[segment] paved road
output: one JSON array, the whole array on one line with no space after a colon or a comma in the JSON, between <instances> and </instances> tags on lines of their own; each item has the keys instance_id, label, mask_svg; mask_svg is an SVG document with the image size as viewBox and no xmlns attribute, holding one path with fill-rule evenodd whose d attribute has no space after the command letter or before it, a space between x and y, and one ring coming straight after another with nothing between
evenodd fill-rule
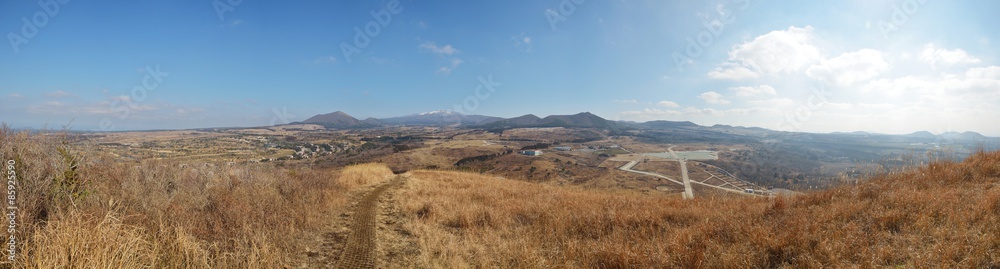
<instances>
[{"instance_id":1,"label":"paved road","mask_svg":"<svg viewBox=\"0 0 1000 269\"><path fill-rule=\"evenodd\" d=\"M752 196L758 196L760 195L747 193L741 190L732 189L709 184L695 181L691 181L688 177L686 163L673 152L672 147L667 150L681 162L682 172L682 178L683 182L674 179L661 174L631 169L639 162L633 160L622 166L619 169L624 171L646 175L662 178L678 184L684 186L686 190L682 194L685 199L691 199L694 197L693 192L693 188L691 187L691 183L697 184L729 192Z\"/></svg>"},{"instance_id":2,"label":"paved road","mask_svg":"<svg viewBox=\"0 0 1000 269\"><path fill-rule=\"evenodd\" d=\"M629 161L629 162L618 169L629 172L653 176L665 179L678 184L681 185L685 185L681 182L666 176L656 173L649 172L630 169L633 167L639 162L636 161Z\"/></svg>"},{"instance_id":3,"label":"paved road","mask_svg":"<svg viewBox=\"0 0 1000 269\"><path fill-rule=\"evenodd\" d=\"M672 146L667 149L673 157L678 161L681 168L682 176L683 183L685 190L683 194L684 199L694 199L693 189L692 189L685 160L681 158L672 150L673 146Z\"/></svg>"},{"instance_id":4,"label":"paved road","mask_svg":"<svg viewBox=\"0 0 1000 269\"><path fill-rule=\"evenodd\" d=\"M685 160L679 159L678 161L680 165L682 174L683 183L685 190L683 195L684 199L694 199L693 190L691 186L691 182L688 175L688 171Z\"/></svg>"}]
</instances>

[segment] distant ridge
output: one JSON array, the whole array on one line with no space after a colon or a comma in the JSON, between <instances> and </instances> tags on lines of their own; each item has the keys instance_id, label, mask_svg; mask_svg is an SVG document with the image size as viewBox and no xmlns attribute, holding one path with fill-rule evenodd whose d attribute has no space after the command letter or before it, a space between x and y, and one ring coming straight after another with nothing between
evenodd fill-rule
<instances>
[{"instance_id":1,"label":"distant ridge","mask_svg":"<svg viewBox=\"0 0 1000 269\"><path fill-rule=\"evenodd\" d=\"M619 131L622 127L615 123L588 112L577 113L579 114L567 115L551 115L544 118L539 118L533 114L529 114L513 118L501 120L475 127L491 129L523 128L528 127L566 127L589 128L595 128L615 131Z\"/></svg>"},{"instance_id":2,"label":"distant ridge","mask_svg":"<svg viewBox=\"0 0 1000 269\"><path fill-rule=\"evenodd\" d=\"M640 125L647 128L668 128L689 127L696 127L700 126L689 121L673 121L657 120L655 121L650 121L642 123ZM715 125L718 127L732 127L725 125Z\"/></svg>"},{"instance_id":3,"label":"distant ridge","mask_svg":"<svg viewBox=\"0 0 1000 269\"><path fill-rule=\"evenodd\" d=\"M942 139L951 140L960 140L967 141L982 140L988 138L978 133L969 131L960 133L956 132L946 132L939 135L938 134L938 138Z\"/></svg>"},{"instance_id":4,"label":"distant ridge","mask_svg":"<svg viewBox=\"0 0 1000 269\"><path fill-rule=\"evenodd\" d=\"M428 125L433 126L461 124L481 124L501 120L503 118L478 115L469 115L447 110L434 111L398 117L380 119L380 122L387 125Z\"/></svg>"},{"instance_id":5,"label":"distant ridge","mask_svg":"<svg viewBox=\"0 0 1000 269\"><path fill-rule=\"evenodd\" d=\"M359 120L342 111L316 115L296 124L304 123L321 125L328 128L357 129L396 125L405 126L460 126L466 128L478 128L492 130L499 130L515 128L549 127L590 128L607 130L617 133L637 129L682 130L689 133L708 132L714 131L759 136L787 135L789 133L757 127L745 127L717 124L710 126L702 126L689 121L678 121L656 120L644 122L618 121L610 121L589 112L585 112L569 115L552 115L541 118L533 114L528 114L511 118L504 118L480 115L470 115L448 110L438 110L403 116L378 119L371 117ZM891 136L909 139L914 142L929 143L934 140L972 142L979 141L994 141L1000 144L1000 138L988 137L973 131L957 132L947 132L936 135L927 131L918 131L910 134L894 135L857 131L852 132L834 132L829 134L856 136ZM813 135L813 133L805 133L791 132L800 135Z\"/></svg>"},{"instance_id":6,"label":"distant ridge","mask_svg":"<svg viewBox=\"0 0 1000 269\"><path fill-rule=\"evenodd\" d=\"M905 135L904 136L916 138L926 138L931 139L936 138L936 135L933 134L927 131L920 131Z\"/></svg>"},{"instance_id":7,"label":"distant ridge","mask_svg":"<svg viewBox=\"0 0 1000 269\"><path fill-rule=\"evenodd\" d=\"M346 113L341 111L337 111L332 113L315 115L299 123L316 124L329 128L343 128L347 129L352 128L364 128L378 126L376 125L360 121Z\"/></svg>"}]
</instances>

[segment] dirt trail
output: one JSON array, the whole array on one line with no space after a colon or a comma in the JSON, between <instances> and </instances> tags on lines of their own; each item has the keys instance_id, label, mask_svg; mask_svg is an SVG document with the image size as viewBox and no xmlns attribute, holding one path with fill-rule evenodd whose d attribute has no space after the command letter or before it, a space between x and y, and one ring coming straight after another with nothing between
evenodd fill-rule
<instances>
[{"instance_id":1,"label":"dirt trail","mask_svg":"<svg viewBox=\"0 0 1000 269\"><path fill-rule=\"evenodd\" d=\"M355 210L352 226L352 233L348 236L346 245L337 265L337 268L376 268L377 255L376 250L376 237L377 223L376 219L379 214L379 199L382 194L391 188L402 183L404 177L398 177L391 181L379 186L370 192L360 201Z\"/></svg>"}]
</instances>

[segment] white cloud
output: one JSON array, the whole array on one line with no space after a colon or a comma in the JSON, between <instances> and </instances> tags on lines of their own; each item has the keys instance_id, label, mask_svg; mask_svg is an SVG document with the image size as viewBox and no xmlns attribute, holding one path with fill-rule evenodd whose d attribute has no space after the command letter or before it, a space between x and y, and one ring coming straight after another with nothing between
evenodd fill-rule
<instances>
[{"instance_id":1,"label":"white cloud","mask_svg":"<svg viewBox=\"0 0 1000 269\"><path fill-rule=\"evenodd\" d=\"M966 78L973 79L979 79L1000 80L1000 66L989 66L987 67L983 67L971 68L966 71Z\"/></svg>"},{"instance_id":2,"label":"white cloud","mask_svg":"<svg viewBox=\"0 0 1000 269\"><path fill-rule=\"evenodd\" d=\"M715 68L706 75L713 79L737 80L757 78L761 76L757 73L745 67L736 65L732 63L725 63L721 66Z\"/></svg>"},{"instance_id":3,"label":"white cloud","mask_svg":"<svg viewBox=\"0 0 1000 269\"><path fill-rule=\"evenodd\" d=\"M438 46L433 42L426 42L422 44L421 43L420 48L424 50L429 51L436 54L445 55L451 55L461 52L450 44L442 46Z\"/></svg>"},{"instance_id":4,"label":"white cloud","mask_svg":"<svg viewBox=\"0 0 1000 269\"><path fill-rule=\"evenodd\" d=\"M638 101L634 99L631 99L627 100L611 100L615 103L626 104L637 104L638 102Z\"/></svg>"},{"instance_id":5,"label":"white cloud","mask_svg":"<svg viewBox=\"0 0 1000 269\"><path fill-rule=\"evenodd\" d=\"M758 86L743 86L728 88L733 91L734 91L737 96L742 97L756 97L762 95L776 95L776 90L772 87L768 85L760 85Z\"/></svg>"},{"instance_id":6,"label":"white cloud","mask_svg":"<svg viewBox=\"0 0 1000 269\"><path fill-rule=\"evenodd\" d=\"M661 101L656 104L659 106L674 108L678 107L680 106L676 103L672 101Z\"/></svg>"},{"instance_id":7,"label":"white cloud","mask_svg":"<svg viewBox=\"0 0 1000 269\"><path fill-rule=\"evenodd\" d=\"M457 58L453 58L450 62L450 65L446 66L443 66L438 69L437 73L442 74L448 75L449 74L456 68L464 62L462 59Z\"/></svg>"},{"instance_id":8,"label":"white cloud","mask_svg":"<svg viewBox=\"0 0 1000 269\"><path fill-rule=\"evenodd\" d=\"M806 74L810 77L844 86L854 85L854 83L867 81L880 75L890 69L890 65L886 62L881 52L873 49L862 49L855 52L849 52L833 58L821 60L821 62L808 68Z\"/></svg>"},{"instance_id":9,"label":"white cloud","mask_svg":"<svg viewBox=\"0 0 1000 269\"><path fill-rule=\"evenodd\" d=\"M979 63L981 60L967 54L964 50L960 49L949 50L941 48L937 48L934 44L927 44L924 48L919 57L920 60L928 63L935 67L939 65L948 66L959 64L972 64Z\"/></svg>"},{"instance_id":10,"label":"white cloud","mask_svg":"<svg viewBox=\"0 0 1000 269\"><path fill-rule=\"evenodd\" d=\"M57 91L45 94L45 96L52 98L56 98L75 97L79 97L75 94L71 93L60 90L57 90Z\"/></svg>"},{"instance_id":11,"label":"white cloud","mask_svg":"<svg viewBox=\"0 0 1000 269\"><path fill-rule=\"evenodd\" d=\"M772 98L774 99L758 100L748 101L748 103L754 105L759 106L763 106L771 108L776 107L786 107L791 106L797 103L791 99L787 98Z\"/></svg>"},{"instance_id":12,"label":"white cloud","mask_svg":"<svg viewBox=\"0 0 1000 269\"><path fill-rule=\"evenodd\" d=\"M13 98L18 98L22 97L22 95L18 93L12 93L8 94L8 97Z\"/></svg>"},{"instance_id":13,"label":"white cloud","mask_svg":"<svg viewBox=\"0 0 1000 269\"><path fill-rule=\"evenodd\" d=\"M140 111L154 111L159 110L165 105L161 104L146 103L132 101L128 95L119 95L117 96L110 96L103 100L96 102L89 102L78 99L80 98L61 101L52 100L43 102L39 104L31 104L26 106L27 108L26 112L39 115L78 115L82 116L95 115L120 115L121 109L126 108L132 113ZM114 110L112 104L116 104ZM118 103L114 103L117 99Z\"/></svg>"},{"instance_id":14,"label":"white cloud","mask_svg":"<svg viewBox=\"0 0 1000 269\"><path fill-rule=\"evenodd\" d=\"M821 56L820 50L814 44L813 28L809 26L802 28L792 26L785 30L778 30L759 36L752 40L736 46L730 51L728 61L708 73L709 78L722 79L743 79L794 73L820 60Z\"/></svg>"},{"instance_id":15,"label":"white cloud","mask_svg":"<svg viewBox=\"0 0 1000 269\"><path fill-rule=\"evenodd\" d=\"M642 110L627 111L619 112L617 119L641 121L660 120L670 119L675 120L692 120L718 118L738 117L750 115L757 115L750 117L760 119L759 115L777 115L781 110L770 108L737 108L721 110L706 108L687 107L679 110L669 109L651 109L647 108Z\"/></svg>"},{"instance_id":16,"label":"white cloud","mask_svg":"<svg viewBox=\"0 0 1000 269\"><path fill-rule=\"evenodd\" d=\"M697 97L699 98L710 104L730 104L731 102L722 98L724 98L724 96L718 93L713 91L709 91L701 94Z\"/></svg>"},{"instance_id":17,"label":"white cloud","mask_svg":"<svg viewBox=\"0 0 1000 269\"><path fill-rule=\"evenodd\" d=\"M335 56L322 56L317 58L312 62L317 65L322 64L331 64L336 63L338 62Z\"/></svg>"},{"instance_id":18,"label":"white cloud","mask_svg":"<svg viewBox=\"0 0 1000 269\"><path fill-rule=\"evenodd\" d=\"M230 24L230 26L236 26L240 25L244 23L244 21L240 19L235 19L237 20L233 20Z\"/></svg>"},{"instance_id":19,"label":"white cloud","mask_svg":"<svg viewBox=\"0 0 1000 269\"><path fill-rule=\"evenodd\" d=\"M526 33L521 33L521 34L514 36L511 38L515 45L515 47L519 47L522 45L526 46L527 49L530 50L533 41L531 37L526 35L524 34Z\"/></svg>"}]
</instances>

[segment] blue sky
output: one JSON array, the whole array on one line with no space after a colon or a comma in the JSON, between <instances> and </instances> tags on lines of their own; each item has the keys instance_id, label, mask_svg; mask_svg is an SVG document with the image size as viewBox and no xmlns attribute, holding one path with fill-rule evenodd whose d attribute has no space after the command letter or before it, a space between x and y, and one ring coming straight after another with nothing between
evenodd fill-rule
<instances>
[{"instance_id":1,"label":"blue sky","mask_svg":"<svg viewBox=\"0 0 1000 269\"><path fill-rule=\"evenodd\" d=\"M611 120L687 120L704 125L725 124L814 132L867 131L888 133L974 131L1000 137L1000 66L996 49L1000 38L994 14L1000 3L992 1L885 0L881 1L571 1L300 1L293 3L270 1L129 1L112 5L89 1L27 1L4 1L0 6L0 31L7 39L0 48L0 120L16 127L60 127L69 123L77 130L119 130L271 125L340 110L359 118L396 116L436 110L458 110L465 113L510 117L531 113L541 116L589 111ZM368 40L368 44L355 44L357 27ZM358 48L357 53L344 54L344 44Z\"/></svg>"}]
</instances>

